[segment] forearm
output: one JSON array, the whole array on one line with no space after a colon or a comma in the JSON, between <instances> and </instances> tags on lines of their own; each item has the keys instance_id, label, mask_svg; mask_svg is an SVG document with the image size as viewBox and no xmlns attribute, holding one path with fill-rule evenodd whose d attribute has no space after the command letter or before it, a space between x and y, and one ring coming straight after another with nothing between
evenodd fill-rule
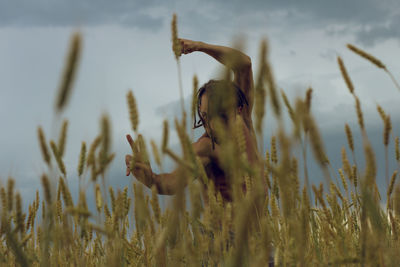
<instances>
[{"instance_id":1,"label":"forearm","mask_svg":"<svg viewBox=\"0 0 400 267\"><path fill-rule=\"evenodd\" d=\"M142 170L138 171L134 172L136 173L132 173L136 178L139 181L147 187L151 189L154 185L156 188L159 194L167 195L171 195L175 193L174 186L174 181L173 183L174 178L171 176L172 175L167 173L163 174L158 174L154 173L150 170Z\"/></svg>"},{"instance_id":2,"label":"forearm","mask_svg":"<svg viewBox=\"0 0 400 267\"><path fill-rule=\"evenodd\" d=\"M239 50L228 47L216 45L209 44L202 42L198 42L198 46L197 51L203 52L211 56L221 63L229 67L233 70L240 70L247 67L251 66L251 58Z\"/></svg>"},{"instance_id":3,"label":"forearm","mask_svg":"<svg viewBox=\"0 0 400 267\"><path fill-rule=\"evenodd\" d=\"M158 174L153 173L152 178L153 183L156 187L159 194L166 195L173 195L177 191L178 183L178 178L174 172L170 173L166 173Z\"/></svg>"},{"instance_id":4,"label":"forearm","mask_svg":"<svg viewBox=\"0 0 400 267\"><path fill-rule=\"evenodd\" d=\"M180 185L184 187L186 183L185 179L179 179L183 176L180 175L180 169L177 169L170 173L166 173L158 174L154 173L151 168L150 165L144 164L140 162L136 162L134 168L130 171L135 178L147 187L151 188L155 185L159 194L170 195L174 195Z\"/></svg>"}]
</instances>

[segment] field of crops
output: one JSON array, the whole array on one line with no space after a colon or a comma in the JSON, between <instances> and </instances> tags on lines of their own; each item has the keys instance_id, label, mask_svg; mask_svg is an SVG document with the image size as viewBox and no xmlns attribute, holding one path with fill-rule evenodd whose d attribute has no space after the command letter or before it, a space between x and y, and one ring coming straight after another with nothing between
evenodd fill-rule
<instances>
[{"instance_id":1,"label":"field of crops","mask_svg":"<svg viewBox=\"0 0 400 267\"><path fill-rule=\"evenodd\" d=\"M377 185L377 169L375 156L365 128L362 107L343 60L338 56L338 69L341 73L355 104L354 114L358 119L359 129L351 129L348 124L342 125L347 138L347 149L341 150L342 167L337 170L331 166L316 122L310 109L312 102L312 89L307 89L307 94L291 103L283 91L277 90L268 57L268 44L264 41L260 44L259 69L255 71L255 87L254 126L259 141L264 134L262 125L266 105L271 105L279 126L269 144L258 144L269 147L266 154L261 156L255 164L249 162L245 155L243 121L238 118L226 128L216 119L215 128L221 138L222 165L229 178L233 196L232 202L226 202L207 176L204 167L191 147L190 125L186 125L186 117L195 113L197 83L194 77L192 114L185 114L171 126L165 121L163 127L163 139L160 147L148 140L138 132L139 114L133 92L128 92L126 101L134 135L131 167L138 163L149 164L151 157L162 170L164 157L170 157L180 166L179 185L168 208L161 210L155 185L151 190L152 194L147 194L145 186L135 180L132 193L126 188L106 188L107 170L115 155L110 148L111 120L105 115L101 117L101 132L89 145L83 141L76 170L80 180L79 199L73 199L68 183L68 174L63 161L68 125L68 120L62 121L59 140L48 140L43 128L37 127L38 141L47 170L40 178L43 195L38 194L28 207L24 208L22 198L11 177L1 189L0 265L45 266L266 266L271 263L277 266L396 266L400 261L400 184L396 183L397 170L389 174L388 162L395 162L400 167L399 137L393 134L390 116L378 105L378 110L384 125L382 144L386 152L386 179L388 186L386 192L379 192ZM81 55L82 35L78 32L72 35L69 51L55 106L55 119L61 118L68 102ZM309 179L313 174L307 171L307 151L312 152L325 177L321 184L310 184ZM399 87L392 74L381 61L352 45L348 45L349 49L377 67L377 71L385 71L393 81L395 87ZM174 128L177 132L182 148L182 155L175 154L168 145L169 133ZM172 23L172 39L178 65L180 61L175 17ZM366 168L358 167L354 143L363 147ZM90 186L95 192L96 209L88 209L86 190ZM284 129L282 115L285 111L289 114L293 126L290 132ZM352 130L362 132L362 140L353 140ZM386 208L381 206L381 194L386 194L387 201ZM297 158L293 151L300 148L304 153L302 158ZM305 164L304 172L300 172L300 164ZM388 150L395 150L395 155L388 154Z\"/></svg>"}]
</instances>

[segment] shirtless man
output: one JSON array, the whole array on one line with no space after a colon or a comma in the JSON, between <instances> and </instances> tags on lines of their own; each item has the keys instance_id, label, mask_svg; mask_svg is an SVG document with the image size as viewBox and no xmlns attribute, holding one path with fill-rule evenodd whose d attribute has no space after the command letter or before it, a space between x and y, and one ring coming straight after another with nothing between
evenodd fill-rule
<instances>
[{"instance_id":1,"label":"shirtless man","mask_svg":"<svg viewBox=\"0 0 400 267\"><path fill-rule=\"evenodd\" d=\"M237 105L234 117L223 114L218 114L219 117L226 122L231 119L235 119L237 115L241 116L244 122L243 130L246 141L246 152L249 163L256 163L258 155L256 139L251 116L254 99L254 91L251 59L243 53L235 49L227 47L208 44L203 42L194 41L185 39L180 39L183 54L188 54L196 51L205 53L211 56L221 63L231 68L234 74L234 80L232 84L236 91ZM196 142L192 144L194 152L200 159L205 169L208 178L214 182L216 190L218 190L225 201L232 201L232 194L230 188L218 158L220 147L213 125L213 121L209 113L209 97L213 97L212 90L224 83L223 81L217 81L211 80L200 88L198 92L198 114L200 118L199 124L194 123L194 128L204 126L205 132ZM178 180L179 167L170 173L154 174L150 166L140 162L136 162L133 170L130 169L131 155L126 155L126 173L127 177L131 173L141 182L145 185L150 188L155 185L159 194L166 194L171 195L175 193L178 186ZM130 135L127 135L128 142L132 145L133 141ZM229 58L229 65L227 60Z\"/></svg>"}]
</instances>

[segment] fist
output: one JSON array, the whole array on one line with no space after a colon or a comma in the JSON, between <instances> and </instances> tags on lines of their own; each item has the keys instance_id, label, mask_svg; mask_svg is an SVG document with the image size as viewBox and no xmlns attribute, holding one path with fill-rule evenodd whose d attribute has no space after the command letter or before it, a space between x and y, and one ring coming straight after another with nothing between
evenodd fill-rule
<instances>
[{"instance_id":1,"label":"fist","mask_svg":"<svg viewBox=\"0 0 400 267\"><path fill-rule=\"evenodd\" d=\"M181 45L181 53L185 54L189 54L190 53L198 50L200 45L200 42L194 41L191 40L178 38L179 41Z\"/></svg>"}]
</instances>

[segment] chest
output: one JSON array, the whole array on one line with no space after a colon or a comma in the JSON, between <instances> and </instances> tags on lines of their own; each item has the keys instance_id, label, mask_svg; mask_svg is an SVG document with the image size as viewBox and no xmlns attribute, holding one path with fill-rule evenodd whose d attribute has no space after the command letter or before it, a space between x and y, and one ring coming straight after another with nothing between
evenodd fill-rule
<instances>
[{"instance_id":1,"label":"chest","mask_svg":"<svg viewBox=\"0 0 400 267\"><path fill-rule=\"evenodd\" d=\"M225 200L230 201L231 199L231 188L229 184L228 180L223 170L215 161L211 161L205 168L206 173L209 179L214 183L216 191L221 193L221 195L224 199Z\"/></svg>"}]
</instances>

